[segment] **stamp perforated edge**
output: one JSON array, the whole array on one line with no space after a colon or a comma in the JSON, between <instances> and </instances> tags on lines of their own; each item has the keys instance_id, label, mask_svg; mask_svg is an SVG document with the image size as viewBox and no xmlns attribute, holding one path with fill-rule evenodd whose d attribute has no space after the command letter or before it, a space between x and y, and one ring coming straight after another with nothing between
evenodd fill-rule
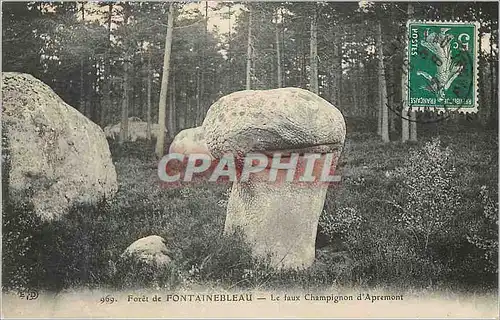
<instances>
[{"instance_id":1,"label":"stamp perforated edge","mask_svg":"<svg viewBox=\"0 0 500 320\"><path fill-rule=\"evenodd\" d=\"M402 93L403 111L406 112L413 111L417 112L430 111L440 114L455 112L463 113L465 114L478 112L479 102L478 88L479 82L479 70L478 51L480 38L479 37L479 33L480 23L477 21L466 21L460 20L456 21L452 20L421 20L411 19L406 22L405 39L405 60L403 73L406 73L402 78ZM474 26L474 34L475 40L474 53L474 57L473 57L475 64L473 79L474 93L473 92L474 100L474 106L466 108L458 107L447 107L443 108L427 107L414 107L410 108L408 102L409 73L407 69L409 64L409 52L408 47L409 43L408 30L411 23L440 25L461 24L468 24Z\"/></svg>"}]
</instances>

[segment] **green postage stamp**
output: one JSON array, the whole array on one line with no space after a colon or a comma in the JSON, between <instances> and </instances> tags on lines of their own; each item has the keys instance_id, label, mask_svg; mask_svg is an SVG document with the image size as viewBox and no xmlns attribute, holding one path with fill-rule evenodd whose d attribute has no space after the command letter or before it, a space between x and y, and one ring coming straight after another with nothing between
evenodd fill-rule
<instances>
[{"instance_id":1,"label":"green postage stamp","mask_svg":"<svg viewBox=\"0 0 500 320\"><path fill-rule=\"evenodd\" d=\"M479 24L475 22L448 22L408 21L407 26L407 75L404 80L406 92L403 96L405 111L435 111L439 113L454 111L469 113L477 113L478 101L478 32Z\"/></svg>"}]
</instances>

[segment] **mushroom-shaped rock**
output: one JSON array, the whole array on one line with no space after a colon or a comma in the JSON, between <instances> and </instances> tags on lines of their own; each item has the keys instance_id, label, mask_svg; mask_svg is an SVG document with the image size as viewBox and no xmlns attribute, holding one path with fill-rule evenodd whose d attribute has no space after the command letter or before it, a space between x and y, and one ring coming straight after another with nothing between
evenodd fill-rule
<instances>
[{"instance_id":1,"label":"mushroom-shaped rock","mask_svg":"<svg viewBox=\"0 0 500 320\"><path fill-rule=\"evenodd\" d=\"M316 156L317 162L308 173L316 178L324 172L321 166L326 165L330 176L333 172L342 149L346 132L344 118L338 109L328 102L310 91L297 88L283 88L270 90L236 92L221 98L211 106L202 125L205 135L205 140L209 150L214 157L219 158L231 153L237 158L245 158L251 153L260 153L269 157L279 154L281 163L291 162L293 154L297 155L297 167L307 167L307 162ZM307 182L297 179L276 181L270 178L270 159L268 165L263 165L263 170L250 174L247 181L238 180L234 182L228 202L225 232L230 233L238 227L242 230L253 250L254 255L262 258L270 255L272 265L279 269L284 268L300 269L309 267L313 263L315 256L315 240L319 218L324 205L328 183ZM285 177L287 171L279 168L276 177ZM308 154L314 154L311 159Z\"/></svg>"},{"instance_id":2,"label":"mushroom-shaped rock","mask_svg":"<svg viewBox=\"0 0 500 320\"><path fill-rule=\"evenodd\" d=\"M48 86L31 75L7 72L2 74L2 142L3 146L2 167L7 169L9 198L13 203L28 203L33 206L36 215L45 220L53 220L65 214L71 206L80 203L95 203L105 198L111 198L117 191L117 178L115 168L112 162L109 146L102 129L79 112L67 104Z\"/></svg>"},{"instance_id":3,"label":"mushroom-shaped rock","mask_svg":"<svg viewBox=\"0 0 500 320\"><path fill-rule=\"evenodd\" d=\"M164 266L172 261L168 254L169 253L168 249L166 245L166 241L162 237L155 235L150 236L139 239L133 243L122 253L121 258L125 258L129 257L137 260L149 265L160 266Z\"/></svg>"}]
</instances>

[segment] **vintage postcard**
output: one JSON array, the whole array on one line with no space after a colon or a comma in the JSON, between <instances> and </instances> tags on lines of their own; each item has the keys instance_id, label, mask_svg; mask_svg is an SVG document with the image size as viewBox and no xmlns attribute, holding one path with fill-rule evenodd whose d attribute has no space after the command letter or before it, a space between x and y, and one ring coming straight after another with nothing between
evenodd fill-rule
<instances>
[{"instance_id":1,"label":"vintage postcard","mask_svg":"<svg viewBox=\"0 0 500 320\"><path fill-rule=\"evenodd\" d=\"M449 318L498 319L498 2L178 1L100 1L26 2L2 1L2 88L1 92L2 170L2 318L364 318Z\"/></svg>"}]
</instances>

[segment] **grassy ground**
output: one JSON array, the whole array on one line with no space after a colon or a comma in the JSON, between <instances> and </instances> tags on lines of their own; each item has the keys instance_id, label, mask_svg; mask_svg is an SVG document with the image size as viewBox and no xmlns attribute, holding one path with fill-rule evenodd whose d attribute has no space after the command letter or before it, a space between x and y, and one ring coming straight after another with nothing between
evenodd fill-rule
<instances>
[{"instance_id":1,"label":"grassy ground","mask_svg":"<svg viewBox=\"0 0 500 320\"><path fill-rule=\"evenodd\" d=\"M118 289L139 287L178 288L219 288L230 290L250 288L254 290L285 289L324 289L340 285L349 287L386 285L408 290L415 288L477 290L496 288L497 273L487 270L489 259L484 257L485 252L468 241L463 233L483 227L492 229L483 219L485 208L479 196L484 185L495 202L497 198L498 150L497 132L471 129L440 131L441 148L449 147L452 151L448 165L456 168L452 181L461 205L454 203L453 216L442 229L435 228L425 249L418 247L419 236L411 237L412 229L404 228L393 219L399 214L394 204L405 199L400 183L404 178L395 178L395 171L409 163L412 150L419 154L436 133L421 136L419 142L403 144L399 142L384 144L370 133L349 133L338 171L342 176L342 183L330 188L321 219L316 263L309 269L299 272L277 273L251 258L249 250L239 236L221 237L225 215L225 203L230 186L222 184L199 185L167 190L158 185L157 164L150 147L145 142L111 147L119 182L119 191L115 198L97 208L76 208L61 222L36 228L27 249L29 259L8 259L9 252L15 254L17 247L8 248L4 256L8 275L23 273L17 284L60 290L69 287L108 287ZM127 246L137 239L154 234L166 238L175 262L169 269L153 275L134 265L116 265L119 256ZM437 196L438 214L443 207L442 198ZM35 271L26 272L25 264L34 265ZM111 273L111 266L118 267L118 273ZM34 229L19 221L28 230ZM417 212L422 208L415 204Z\"/></svg>"},{"instance_id":2,"label":"grassy ground","mask_svg":"<svg viewBox=\"0 0 500 320\"><path fill-rule=\"evenodd\" d=\"M409 269L383 274L375 269L403 268L395 261L393 266L386 262L382 264L353 257L375 248L345 243L351 241L364 241L371 246L373 242L382 242L386 245L395 239L387 235L385 229L396 228L381 216L390 211L386 204L391 200L395 182L390 176L393 171L407 162L411 150L419 150L434 137L421 135L419 142L407 144L396 142L384 144L371 134L349 134L338 171L342 176L342 184L330 188L321 222L321 230L328 229L329 220L324 218L346 208L353 208L361 220L376 226L373 238L365 238L362 231L353 231L347 237L337 234L321 234L322 243L318 242L318 259L311 269L305 272L276 274L264 267L255 269L255 264L247 255L246 249L233 243L221 249L220 235L223 228L228 185L199 185L182 189L163 189L158 187L156 173L156 161L144 153L122 157L117 154L116 166L121 190L114 201L124 213L111 223L122 231L116 240L112 240L118 253L135 239L155 233L167 238L174 251L175 258L182 263L181 269L189 270L189 281L222 284L229 288L235 287L275 287L295 285L301 287L328 286L334 283L373 284L397 281L393 276L399 276L400 286L457 285L469 286L484 285L484 277L470 278L476 271L463 269L464 277L450 277L450 273L458 271L452 268L448 272L442 271L433 278L418 275L416 270ZM483 132L465 131L440 134L441 148L450 147L452 152L450 162L456 169L453 182L465 206L463 212L454 213L466 219L483 213L478 194L482 186L487 186L493 195L497 195L497 140L494 132ZM474 250L466 242L455 250ZM383 260L387 258L387 253L383 252L380 257L371 257ZM403 261L407 252L401 252L398 258ZM470 263L475 263L474 257L468 256ZM230 252L237 247L241 252ZM412 243L400 243L407 246Z\"/></svg>"}]
</instances>

